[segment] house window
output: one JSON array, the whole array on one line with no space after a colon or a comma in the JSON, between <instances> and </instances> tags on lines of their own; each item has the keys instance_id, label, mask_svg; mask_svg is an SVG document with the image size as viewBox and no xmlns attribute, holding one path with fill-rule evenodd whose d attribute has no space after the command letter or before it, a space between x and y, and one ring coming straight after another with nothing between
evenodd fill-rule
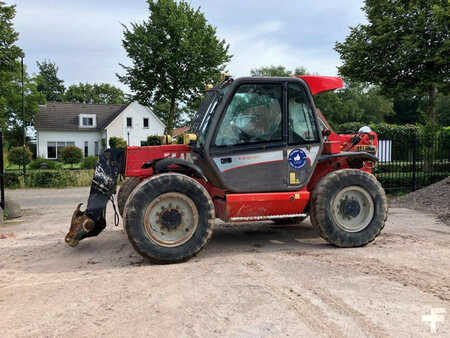
<instances>
[{"instance_id":1,"label":"house window","mask_svg":"<svg viewBox=\"0 0 450 338\"><path fill-rule=\"evenodd\" d=\"M83 126L88 127L92 127L93 125L93 118L91 117L83 117L82 122Z\"/></svg>"},{"instance_id":2,"label":"house window","mask_svg":"<svg viewBox=\"0 0 450 338\"><path fill-rule=\"evenodd\" d=\"M47 158L50 159L57 159L57 153L56 142L48 142L47 145Z\"/></svg>"},{"instance_id":3,"label":"house window","mask_svg":"<svg viewBox=\"0 0 450 338\"><path fill-rule=\"evenodd\" d=\"M95 128L96 126L96 115L94 114L80 114L79 117L79 127L82 128Z\"/></svg>"},{"instance_id":4,"label":"house window","mask_svg":"<svg viewBox=\"0 0 450 338\"><path fill-rule=\"evenodd\" d=\"M143 124L144 128L148 128L149 126L149 119L148 118L144 118L143 120Z\"/></svg>"},{"instance_id":5,"label":"house window","mask_svg":"<svg viewBox=\"0 0 450 338\"><path fill-rule=\"evenodd\" d=\"M75 146L75 142L71 141L66 142L64 141L60 141L56 142L48 142L47 145L47 158L50 159L57 159L61 150L66 147L69 146Z\"/></svg>"},{"instance_id":6,"label":"house window","mask_svg":"<svg viewBox=\"0 0 450 338\"><path fill-rule=\"evenodd\" d=\"M84 156L87 157L88 155L88 141L85 141L84 144Z\"/></svg>"},{"instance_id":7,"label":"house window","mask_svg":"<svg viewBox=\"0 0 450 338\"><path fill-rule=\"evenodd\" d=\"M96 141L94 143L95 151L94 153L96 157L97 156L99 155L99 143L100 142Z\"/></svg>"},{"instance_id":8,"label":"house window","mask_svg":"<svg viewBox=\"0 0 450 338\"><path fill-rule=\"evenodd\" d=\"M132 118L131 117L127 117L127 127L132 127Z\"/></svg>"}]
</instances>

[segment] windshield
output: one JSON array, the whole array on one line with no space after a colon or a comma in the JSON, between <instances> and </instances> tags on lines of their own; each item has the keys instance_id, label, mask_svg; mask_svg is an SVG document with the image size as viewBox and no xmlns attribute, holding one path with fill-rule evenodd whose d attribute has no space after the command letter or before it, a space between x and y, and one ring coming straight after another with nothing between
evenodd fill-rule
<instances>
[{"instance_id":1,"label":"windshield","mask_svg":"<svg viewBox=\"0 0 450 338\"><path fill-rule=\"evenodd\" d=\"M210 119L218 105L219 102L222 95L222 90L214 89L206 92L205 96L201 103L197 114L192 124L191 130L197 135L197 145L200 146L204 145Z\"/></svg>"}]
</instances>

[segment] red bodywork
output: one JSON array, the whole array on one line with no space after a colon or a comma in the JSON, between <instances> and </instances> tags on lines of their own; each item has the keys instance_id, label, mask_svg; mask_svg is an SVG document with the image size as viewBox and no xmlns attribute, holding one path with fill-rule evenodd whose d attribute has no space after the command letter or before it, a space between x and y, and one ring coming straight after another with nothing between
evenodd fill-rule
<instances>
[{"instance_id":1,"label":"red bodywork","mask_svg":"<svg viewBox=\"0 0 450 338\"><path fill-rule=\"evenodd\" d=\"M299 191L260 193L230 193L214 186L209 182L201 179L197 179L208 191L215 205L216 216L225 221L261 220L276 216L294 217L306 212L311 192L319 181L330 172L337 170L351 167L346 156L332 158L318 163L308 185ZM138 177L143 180L153 175L153 169L143 169L142 165L146 162L153 160L171 157L179 158L191 161L190 148L185 145L164 145L160 146L127 147L125 177ZM368 146L373 151L377 149L377 135L373 132L359 135L361 139L358 144L351 146L351 140L356 135L337 134L332 131L322 114L318 112L319 116L330 129L331 134L325 138L322 154L327 155L337 154L343 152L366 151ZM342 79L333 77L309 76L299 76L308 84L313 95L322 92L342 87ZM364 162L360 169L371 173L373 162Z\"/></svg>"}]
</instances>

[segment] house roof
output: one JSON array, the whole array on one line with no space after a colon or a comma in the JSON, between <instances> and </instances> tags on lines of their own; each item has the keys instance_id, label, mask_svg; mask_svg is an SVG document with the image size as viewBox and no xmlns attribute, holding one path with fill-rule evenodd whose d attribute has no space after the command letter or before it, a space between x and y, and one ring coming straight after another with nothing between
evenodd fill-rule
<instances>
[{"instance_id":1,"label":"house roof","mask_svg":"<svg viewBox=\"0 0 450 338\"><path fill-rule=\"evenodd\" d=\"M58 130L67 131L90 130L102 130L118 116L129 104L88 104L66 103L49 103L46 105L40 107L40 110L35 119L35 130ZM95 114L97 117L97 128L80 128L78 118L79 114Z\"/></svg>"},{"instance_id":2,"label":"house roof","mask_svg":"<svg viewBox=\"0 0 450 338\"><path fill-rule=\"evenodd\" d=\"M184 133L189 130L190 127L189 126L185 126L183 127L177 128L173 130L172 135L174 137L178 136Z\"/></svg>"}]
</instances>

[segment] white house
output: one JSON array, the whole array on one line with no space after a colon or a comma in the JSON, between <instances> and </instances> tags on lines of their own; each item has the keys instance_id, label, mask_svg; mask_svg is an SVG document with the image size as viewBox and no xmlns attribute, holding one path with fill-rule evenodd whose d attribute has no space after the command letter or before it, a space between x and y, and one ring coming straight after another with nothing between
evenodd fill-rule
<instances>
[{"instance_id":1,"label":"white house","mask_svg":"<svg viewBox=\"0 0 450 338\"><path fill-rule=\"evenodd\" d=\"M150 135L164 135L165 126L157 116L148 108L136 102L123 105L111 104L84 104L62 103L51 103L40 107L40 111L35 120L37 151L38 157L53 159L57 159L59 150L69 145L74 145L83 150L83 156L98 155L102 149L102 139L108 146L110 137L120 137L126 140L129 146L141 146Z\"/></svg>"}]
</instances>

